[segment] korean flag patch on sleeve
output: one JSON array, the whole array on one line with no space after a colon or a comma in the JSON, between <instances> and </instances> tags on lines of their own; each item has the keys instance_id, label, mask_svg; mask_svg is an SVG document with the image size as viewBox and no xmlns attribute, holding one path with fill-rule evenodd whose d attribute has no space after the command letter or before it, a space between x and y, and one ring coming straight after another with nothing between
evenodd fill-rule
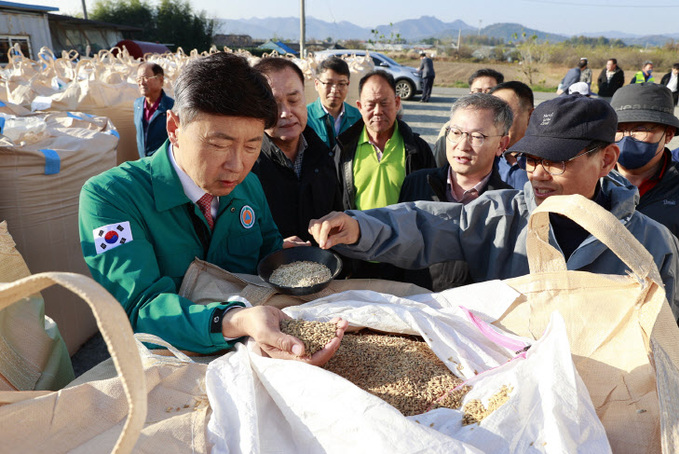
<instances>
[{"instance_id":1,"label":"korean flag patch on sleeve","mask_svg":"<svg viewBox=\"0 0 679 454\"><path fill-rule=\"evenodd\" d=\"M129 221L125 221L100 227L93 230L93 239L97 255L126 243L132 242L133 239Z\"/></svg>"}]
</instances>

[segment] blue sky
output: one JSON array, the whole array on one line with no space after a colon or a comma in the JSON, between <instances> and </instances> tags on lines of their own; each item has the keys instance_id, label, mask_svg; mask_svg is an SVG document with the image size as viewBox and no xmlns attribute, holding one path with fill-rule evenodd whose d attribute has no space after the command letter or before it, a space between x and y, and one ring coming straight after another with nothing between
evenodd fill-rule
<instances>
[{"instance_id":1,"label":"blue sky","mask_svg":"<svg viewBox=\"0 0 679 454\"><path fill-rule=\"evenodd\" d=\"M348 21L363 27L369 27L418 18L423 15L434 16L447 23L459 19L474 27L489 25L502 22L513 22L542 31L570 35L614 30L639 35L679 33L679 0L543 0L320 0L305 0L306 15L330 22ZM229 19L260 17L298 17L300 12L300 0L189 0L195 11L203 10L211 17ZM22 3L59 7L61 13L82 12L82 0L18 0ZM88 10L93 9L94 0L86 0ZM147 0L154 4L156 0Z\"/></svg>"}]
</instances>

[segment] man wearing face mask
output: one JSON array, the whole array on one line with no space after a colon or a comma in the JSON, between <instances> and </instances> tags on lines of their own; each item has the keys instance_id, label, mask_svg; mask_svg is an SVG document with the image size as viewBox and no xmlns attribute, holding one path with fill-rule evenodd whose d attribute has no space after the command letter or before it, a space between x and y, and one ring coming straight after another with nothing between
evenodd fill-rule
<instances>
[{"instance_id":1,"label":"man wearing face mask","mask_svg":"<svg viewBox=\"0 0 679 454\"><path fill-rule=\"evenodd\" d=\"M666 146L674 137L679 126L679 119L674 116L674 103L672 94L668 88L662 85L650 83L645 83L625 86L616 91L610 103L618 115L618 128L615 140L621 152L615 169L639 189L640 198L637 210L669 228L675 236L679 236L679 164L672 161L671 152Z\"/></svg>"}]
</instances>

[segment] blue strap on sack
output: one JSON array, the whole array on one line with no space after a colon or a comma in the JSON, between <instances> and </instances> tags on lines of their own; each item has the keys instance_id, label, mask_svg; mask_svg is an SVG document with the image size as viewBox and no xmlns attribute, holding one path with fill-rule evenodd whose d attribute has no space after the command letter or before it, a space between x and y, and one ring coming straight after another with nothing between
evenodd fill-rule
<instances>
[{"instance_id":1,"label":"blue strap on sack","mask_svg":"<svg viewBox=\"0 0 679 454\"><path fill-rule=\"evenodd\" d=\"M45 175L49 175L56 174L60 172L60 158L56 151L51 149L39 149L44 154L45 158Z\"/></svg>"}]
</instances>

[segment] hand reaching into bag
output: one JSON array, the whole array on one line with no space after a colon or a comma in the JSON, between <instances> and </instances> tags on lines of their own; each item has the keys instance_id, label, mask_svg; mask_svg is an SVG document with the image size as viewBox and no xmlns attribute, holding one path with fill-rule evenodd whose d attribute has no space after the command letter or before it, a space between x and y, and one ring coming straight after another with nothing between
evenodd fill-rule
<instances>
[{"instance_id":1,"label":"hand reaching into bag","mask_svg":"<svg viewBox=\"0 0 679 454\"><path fill-rule=\"evenodd\" d=\"M311 357L305 356L304 345L300 340L290 335L285 334L280 331L280 325L281 319L291 319L279 309L271 306L255 306L257 307L233 309L226 313L222 323L222 334L228 338L235 338L243 336L250 336L258 344L263 353L273 358L284 359L292 359L302 361L312 365L321 366L328 362L340 346L341 340L348 325L347 321L338 318L331 321L337 325L337 335L322 349L315 353Z\"/></svg>"}]
</instances>

